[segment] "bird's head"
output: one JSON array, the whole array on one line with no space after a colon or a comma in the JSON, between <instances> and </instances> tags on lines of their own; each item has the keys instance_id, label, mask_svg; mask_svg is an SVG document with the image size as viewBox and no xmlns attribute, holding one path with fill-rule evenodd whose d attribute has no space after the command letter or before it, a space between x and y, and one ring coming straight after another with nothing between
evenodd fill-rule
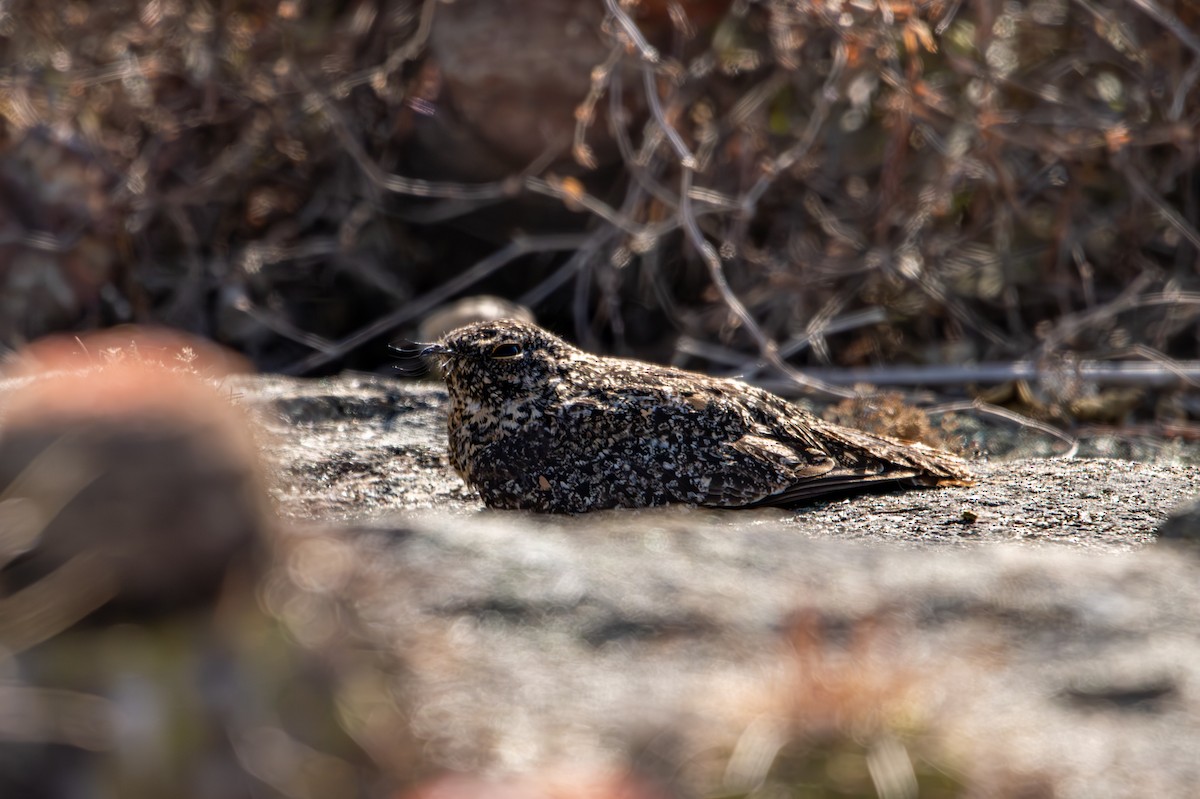
<instances>
[{"instance_id":1,"label":"bird's head","mask_svg":"<svg viewBox=\"0 0 1200 799\"><path fill-rule=\"evenodd\" d=\"M403 342L391 346L403 361L397 368L409 374L420 373L430 361L437 363L451 393L480 399L499 398L538 393L555 377L560 376L571 356L579 351L560 338L530 323L506 319L470 324L452 331L434 343Z\"/></svg>"}]
</instances>

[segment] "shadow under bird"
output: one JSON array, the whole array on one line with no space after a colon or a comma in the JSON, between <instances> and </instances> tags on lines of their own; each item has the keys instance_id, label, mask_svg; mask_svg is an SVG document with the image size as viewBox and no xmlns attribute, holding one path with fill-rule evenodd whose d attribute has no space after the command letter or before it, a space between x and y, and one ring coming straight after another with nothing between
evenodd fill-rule
<instances>
[{"instance_id":1,"label":"shadow under bird","mask_svg":"<svg viewBox=\"0 0 1200 799\"><path fill-rule=\"evenodd\" d=\"M797 505L828 496L875 490L971 484L971 475L965 460L925 445L871 434L822 420L778 396L742 382L631 360L593 355L532 324L511 320L467 324L431 344L405 342L391 346L402 360L397 369L411 375L426 372L432 360L439 366L450 396L448 423L450 463L489 507L570 513L617 507L644 507L678 503L727 508Z\"/></svg>"}]
</instances>

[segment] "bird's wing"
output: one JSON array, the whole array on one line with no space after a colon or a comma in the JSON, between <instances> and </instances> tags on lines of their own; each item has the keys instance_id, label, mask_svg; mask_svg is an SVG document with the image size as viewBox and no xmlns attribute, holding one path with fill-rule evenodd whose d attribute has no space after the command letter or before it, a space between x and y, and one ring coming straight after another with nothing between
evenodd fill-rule
<instances>
[{"instance_id":1,"label":"bird's wing","mask_svg":"<svg viewBox=\"0 0 1200 799\"><path fill-rule=\"evenodd\" d=\"M837 463L818 449L799 449L759 431L755 431L716 447L709 472L707 492L703 504L721 507L735 507L755 505L796 485L798 481L809 483L819 481L837 467Z\"/></svg>"},{"instance_id":2,"label":"bird's wing","mask_svg":"<svg viewBox=\"0 0 1200 799\"><path fill-rule=\"evenodd\" d=\"M814 450L799 454L793 449L791 458L781 457L781 453L787 450L787 444L773 439L748 436L729 446L737 454L730 458L729 466L713 476L705 504L724 507L788 506L802 504L826 497L905 485L914 486L924 484L921 470L877 460L866 460L851 464L843 464L829 454Z\"/></svg>"},{"instance_id":3,"label":"bird's wing","mask_svg":"<svg viewBox=\"0 0 1200 799\"><path fill-rule=\"evenodd\" d=\"M844 465L873 466L896 472L908 471L920 476L926 485L969 485L973 481L968 463L962 458L918 442L901 440L819 420L814 430L822 441L822 445Z\"/></svg>"},{"instance_id":4,"label":"bird's wing","mask_svg":"<svg viewBox=\"0 0 1200 799\"><path fill-rule=\"evenodd\" d=\"M662 384L646 392L624 389L617 396L605 395L595 408L591 398L577 397L563 407L576 422L586 420L592 431L637 442L635 449L643 452L655 439L666 443L664 429L679 437L668 445L679 452L677 468L689 472L696 485L705 485L702 504L723 507L799 504L822 496L862 488L879 481L897 481L915 476L915 470L886 470L878 460L856 458L859 449L851 443L829 442L816 432L821 422L796 407L771 398L783 407L764 417L755 415L744 399L749 387L732 387L720 381L701 383L691 380L677 384L664 380L674 391L662 391ZM621 430L603 430L619 418ZM778 414L783 414L790 423L781 429Z\"/></svg>"},{"instance_id":5,"label":"bird's wing","mask_svg":"<svg viewBox=\"0 0 1200 799\"><path fill-rule=\"evenodd\" d=\"M722 506L784 506L801 504L828 496L901 487L972 484L969 470L964 460L915 442L905 442L836 425L805 414L773 428L760 428L726 446L728 464L712 479L706 504Z\"/></svg>"},{"instance_id":6,"label":"bird's wing","mask_svg":"<svg viewBox=\"0 0 1200 799\"><path fill-rule=\"evenodd\" d=\"M777 506L781 507L799 505L821 499L876 490L887 490L903 486L915 487L925 484L916 470L886 470L873 473L860 469L850 469L838 468L818 477L800 479L778 492L769 494L746 503L745 507Z\"/></svg>"}]
</instances>

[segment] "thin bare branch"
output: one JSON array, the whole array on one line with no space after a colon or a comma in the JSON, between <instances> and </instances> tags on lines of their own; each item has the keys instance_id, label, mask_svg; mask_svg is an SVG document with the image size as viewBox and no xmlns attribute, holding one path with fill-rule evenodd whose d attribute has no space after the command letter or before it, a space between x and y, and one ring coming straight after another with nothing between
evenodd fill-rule
<instances>
[{"instance_id":1,"label":"thin bare branch","mask_svg":"<svg viewBox=\"0 0 1200 799\"><path fill-rule=\"evenodd\" d=\"M957 365L905 365L850 368L814 367L805 370L806 374L825 383L836 385L915 386L958 388L974 385L989 385L1021 380L1034 381L1060 378L1064 370L1084 384L1148 388L1162 388L1187 384L1200 380L1200 361L1174 361L1170 363L1133 361L1078 361L1065 367L1061 362L1039 362L1023 360L1010 362L991 362ZM730 361L731 357L705 347L699 354L718 360ZM787 381L775 379L755 382L780 390L787 389Z\"/></svg>"},{"instance_id":2,"label":"thin bare branch","mask_svg":"<svg viewBox=\"0 0 1200 799\"><path fill-rule=\"evenodd\" d=\"M660 60L660 56L657 50L645 38L636 24L622 8L617 0L605 0L606 7L609 13L616 22L642 60L650 64L657 64Z\"/></svg>"},{"instance_id":3,"label":"thin bare branch","mask_svg":"<svg viewBox=\"0 0 1200 799\"><path fill-rule=\"evenodd\" d=\"M1071 459L1078 453L1079 443L1077 438L1053 426L1001 407L978 400L947 403L925 409L927 414L958 412L977 412L1008 420L1020 426L1029 428L1052 436L1067 444L1067 450L1054 456L1059 459Z\"/></svg>"},{"instance_id":4,"label":"thin bare branch","mask_svg":"<svg viewBox=\"0 0 1200 799\"><path fill-rule=\"evenodd\" d=\"M1154 0L1131 0L1132 4L1137 7L1165 28L1179 41L1193 51L1196 55L1200 57L1200 37L1176 16Z\"/></svg>"},{"instance_id":5,"label":"thin bare branch","mask_svg":"<svg viewBox=\"0 0 1200 799\"><path fill-rule=\"evenodd\" d=\"M1169 205L1137 170L1126 164L1122 167L1121 172L1135 190L1151 203L1171 226L1194 246L1200 250L1200 231L1180 214L1178 210Z\"/></svg>"},{"instance_id":6,"label":"thin bare branch","mask_svg":"<svg viewBox=\"0 0 1200 799\"><path fill-rule=\"evenodd\" d=\"M854 392L831 386L796 370L781 360L776 343L766 335L729 286L719 255L700 230L689 197L693 171L683 168L680 209L685 233L689 241L698 252L708 268L710 279L726 305L743 327L754 339L767 362L798 384L812 391L835 397L846 398L855 396Z\"/></svg>"},{"instance_id":7,"label":"thin bare branch","mask_svg":"<svg viewBox=\"0 0 1200 799\"><path fill-rule=\"evenodd\" d=\"M832 105L838 96L837 84L840 80L847 61L847 52L844 43L836 42L834 48L832 64L804 131L795 144L774 158L769 167L753 186L744 194L742 203L744 216L751 215L762 197L779 175L791 167L811 149L827 119Z\"/></svg>"},{"instance_id":8,"label":"thin bare branch","mask_svg":"<svg viewBox=\"0 0 1200 799\"><path fill-rule=\"evenodd\" d=\"M678 157L681 166L685 169L696 169L697 161L677 130L667 119L658 92L655 72L650 68L643 65L642 72L646 98L652 117Z\"/></svg>"},{"instance_id":9,"label":"thin bare branch","mask_svg":"<svg viewBox=\"0 0 1200 799\"><path fill-rule=\"evenodd\" d=\"M325 350L313 354L281 371L286 374L306 374L338 359L353 350L379 336L389 333L419 317L502 268L517 258L533 253L576 249L585 243L589 237L580 234L519 237L465 271L393 312L382 317L334 343Z\"/></svg>"}]
</instances>

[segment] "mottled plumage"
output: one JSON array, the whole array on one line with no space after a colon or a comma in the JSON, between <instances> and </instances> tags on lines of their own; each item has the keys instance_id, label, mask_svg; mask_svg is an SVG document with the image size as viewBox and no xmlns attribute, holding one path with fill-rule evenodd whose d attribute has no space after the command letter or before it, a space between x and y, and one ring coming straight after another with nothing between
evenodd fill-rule
<instances>
[{"instance_id":1,"label":"mottled plumage","mask_svg":"<svg viewBox=\"0 0 1200 799\"><path fill-rule=\"evenodd\" d=\"M531 324L505 320L471 325L452 331L435 344L396 347L403 357L438 361L450 395L448 426L451 464L488 506L554 512L578 512L615 507L644 507L676 502L728 508L799 504L824 496L885 487L918 487L969 483L970 475L964 460L926 446L875 435L827 422L764 390L739 382L636 361L592 355Z\"/></svg>"}]
</instances>

